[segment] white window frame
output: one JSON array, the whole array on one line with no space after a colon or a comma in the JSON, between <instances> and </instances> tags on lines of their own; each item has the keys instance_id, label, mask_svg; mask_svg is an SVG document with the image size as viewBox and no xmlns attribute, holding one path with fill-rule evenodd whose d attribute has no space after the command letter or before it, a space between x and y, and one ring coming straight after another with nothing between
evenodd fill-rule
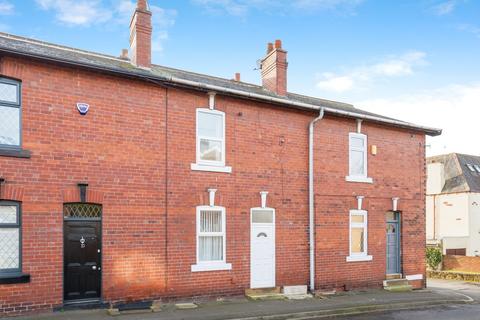
<instances>
[{"instance_id":1,"label":"white window frame","mask_svg":"<svg viewBox=\"0 0 480 320\"><path fill-rule=\"evenodd\" d=\"M232 266L230 263L226 263L226 217L225 208L220 206L197 206L196 209L196 264L191 266L191 272L210 271L231 270ZM202 236L223 236L223 260L207 261L200 261L199 258L200 257L199 253L199 238ZM221 211L222 223L222 232L200 232L200 223L201 211Z\"/></svg>"},{"instance_id":2,"label":"white window frame","mask_svg":"<svg viewBox=\"0 0 480 320\"><path fill-rule=\"evenodd\" d=\"M22 104L21 93L22 89L21 82L14 80L6 78L0 77L0 83L16 86L17 90L17 98L16 102L12 102L8 101L0 100L0 108L14 108L19 110L19 133L18 131L19 139L19 144L0 144L0 148L5 149L20 149L22 146L22 129L23 131L22 122Z\"/></svg>"},{"instance_id":3,"label":"white window frame","mask_svg":"<svg viewBox=\"0 0 480 320\"><path fill-rule=\"evenodd\" d=\"M225 113L221 111L205 108L197 108L196 111L196 163L191 163L191 170L204 171L220 172L231 173L231 167L225 166L225 159L226 155L225 140L226 140L225 133ZM199 133L199 113L218 115L222 116L222 124L223 130L222 135L223 135L222 139L215 137L201 136ZM200 151L201 139L206 139L221 142L222 149L221 156L222 156L220 161L204 160L200 159Z\"/></svg>"},{"instance_id":4,"label":"white window frame","mask_svg":"<svg viewBox=\"0 0 480 320\"><path fill-rule=\"evenodd\" d=\"M348 162L349 170L349 174L346 178L346 181L353 182L373 183L373 179L368 177L368 143L366 134L350 132L349 135L349 149L348 153L349 155ZM353 174L352 171L351 161L352 157L352 151L359 151L363 152L364 156L364 175ZM352 146L352 138L363 139L363 147L360 148Z\"/></svg>"},{"instance_id":5,"label":"white window frame","mask_svg":"<svg viewBox=\"0 0 480 320\"><path fill-rule=\"evenodd\" d=\"M368 261L374 260L373 259L372 255L368 255L368 212L365 210L350 210L349 215L349 255L346 259L347 262ZM364 252L360 253L356 253L352 252L352 228L364 228ZM352 223L352 215L363 216L363 223Z\"/></svg>"}]
</instances>

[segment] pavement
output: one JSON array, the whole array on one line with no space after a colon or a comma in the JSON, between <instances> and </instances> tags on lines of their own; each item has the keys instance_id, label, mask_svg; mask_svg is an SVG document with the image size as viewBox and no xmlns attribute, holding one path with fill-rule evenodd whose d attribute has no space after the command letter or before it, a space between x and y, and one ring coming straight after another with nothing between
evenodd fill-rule
<instances>
[{"instance_id":1,"label":"pavement","mask_svg":"<svg viewBox=\"0 0 480 320\"><path fill-rule=\"evenodd\" d=\"M475 304L475 299L480 299L480 287L466 288L460 284L444 284L435 279L436 286L426 290L418 290L411 292L389 292L382 290L374 290L350 292L335 295L324 298L314 298L298 300L251 301L241 297L230 298L219 301L209 301L197 302L199 308L193 309L179 310L172 304L162 305L162 311L137 314L124 314L113 317L107 314L106 309L92 310L58 311L56 312L15 318L25 320L104 320L108 319L129 320L147 320L151 319L164 320L198 320L202 319L217 320L231 319L240 320L258 320L263 319L272 320L295 319L323 319L335 316L340 316L353 319L368 319L363 317L355 318L359 314L374 312L388 317L390 312L395 311L395 315L401 311L413 309L421 312L428 308L461 308L466 310ZM480 308L474 313L479 317L471 319L480 319ZM413 319L429 319L421 317L413 317ZM408 317L399 319L412 319L410 315ZM398 319L389 317L383 319Z\"/></svg>"},{"instance_id":2,"label":"pavement","mask_svg":"<svg viewBox=\"0 0 480 320\"><path fill-rule=\"evenodd\" d=\"M369 320L373 318L377 320L410 320L414 319L431 320L480 320L480 283L474 283L452 280L445 280L429 279L427 282L428 288L433 292L445 292L449 291L458 295L463 295L472 298L475 302L467 304L450 304L431 306L426 306L422 308L412 308L408 310L386 311L382 311L368 314L358 315L354 315L344 318L350 320ZM314 319L321 319L319 318L311 318Z\"/></svg>"}]
</instances>

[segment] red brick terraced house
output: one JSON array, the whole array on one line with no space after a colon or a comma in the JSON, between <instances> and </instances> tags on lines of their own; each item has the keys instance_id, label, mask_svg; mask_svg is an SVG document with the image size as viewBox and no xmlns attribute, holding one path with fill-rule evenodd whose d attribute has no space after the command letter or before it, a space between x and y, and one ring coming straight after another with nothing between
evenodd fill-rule
<instances>
[{"instance_id":1,"label":"red brick terraced house","mask_svg":"<svg viewBox=\"0 0 480 320\"><path fill-rule=\"evenodd\" d=\"M346 290L369 287L381 287L388 274L399 274L417 288L425 286L424 246L425 240L425 135L439 135L441 131L362 111L347 104L287 92L287 54L280 41L268 45L266 56L261 61L261 86L151 64L151 15L145 0L140 0L132 18L129 55L114 57L0 33L0 316L59 308L72 303L109 303L241 294L249 288L308 286L310 290Z\"/></svg>"}]
</instances>

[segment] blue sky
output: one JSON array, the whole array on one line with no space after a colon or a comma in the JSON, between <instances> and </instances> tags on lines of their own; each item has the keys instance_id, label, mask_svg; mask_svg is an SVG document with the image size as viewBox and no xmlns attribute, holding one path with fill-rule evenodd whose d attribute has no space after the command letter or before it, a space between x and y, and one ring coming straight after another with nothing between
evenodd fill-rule
<instances>
[{"instance_id":1,"label":"blue sky","mask_svg":"<svg viewBox=\"0 0 480 320\"><path fill-rule=\"evenodd\" d=\"M474 0L284 0L150 0L154 21L154 63L229 78L236 72L241 72L243 81L260 83L259 71L254 70L257 61L264 54L267 42L282 38L289 60L289 91L352 103L361 108L422 124L444 128L444 135L439 138L429 139L427 153L432 154L455 151L480 155L480 144L473 139L480 114L480 1ZM134 5L134 0L0 0L0 30L11 33L84 49L115 55L128 46L128 24Z\"/></svg>"}]
</instances>

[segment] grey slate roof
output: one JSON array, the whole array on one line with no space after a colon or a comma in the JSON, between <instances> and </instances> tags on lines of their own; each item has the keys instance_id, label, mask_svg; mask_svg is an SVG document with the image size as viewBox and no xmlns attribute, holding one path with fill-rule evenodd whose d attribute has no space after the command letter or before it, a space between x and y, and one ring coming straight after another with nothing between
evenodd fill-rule
<instances>
[{"instance_id":1,"label":"grey slate roof","mask_svg":"<svg viewBox=\"0 0 480 320\"><path fill-rule=\"evenodd\" d=\"M441 193L454 193L469 192L480 193L480 172L475 169L475 165L480 168L480 156L476 156L456 153L450 153L452 154L441 155L427 158L427 163L440 163L444 164L445 180L445 184ZM470 170L468 165L473 166L474 171Z\"/></svg>"},{"instance_id":2,"label":"grey slate roof","mask_svg":"<svg viewBox=\"0 0 480 320\"><path fill-rule=\"evenodd\" d=\"M292 93L288 93L286 97L279 96L263 88L262 86L181 70L153 64L150 70L134 66L129 61L116 57L58 45L0 32L0 53L23 56L60 63L110 72L130 77L135 77L168 83L172 77L188 81L193 81L205 85L211 85L223 88L259 95L265 99L272 98L280 99L286 105L296 103L301 103L347 112L378 118L378 122L390 122L389 125L410 128L421 131L431 135L437 135L441 133L441 129L429 128L394 119L358 109L350 104L312 97ZM397 122L392 125L391 121Z\"/></svg>"}]
</instances>

